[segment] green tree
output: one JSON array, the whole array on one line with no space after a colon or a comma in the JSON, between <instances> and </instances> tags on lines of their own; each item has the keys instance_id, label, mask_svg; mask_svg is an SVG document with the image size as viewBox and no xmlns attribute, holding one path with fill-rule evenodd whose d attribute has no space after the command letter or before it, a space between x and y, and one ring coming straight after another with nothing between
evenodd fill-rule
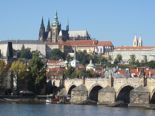
<instances>
[{"instance_id":1,"label":"green tree","mask_svg":"<svg viewBox=\"0 0 155 116\"><path fill-rule=\"evenodd\" d=\"M71 67L68 67L68 69L64 71L64 73L65 77L70 78L74 78L72 77L73 75L71 74L75 72L75 68Z\"/></svg>"},{"instance_id":2,"label":"green tree","mask_svg":"<svg viewBox=\"0 0 155 116\"><path fill-rule=\"evenodd\" d=\"M135 64L138 68L141 64L138 59L135 61Z\"/></svg>"},{"instance_id":3,"label":"green tree","mask_svg":"<svg viewBox=\"0 0 155 116\"><path fill-rule=\"evenodd\" d=\"M2 58L2 54L0 49L0 58Z\"/></svg>"},{"instance_id":4,"label":"green tree","mask_svg":"<svg viewBox=\"0 0 155 116\"><path fill-rule=\"evenodd\" d=\"M21 58L30 59L32 58L32 54L30 50L30 48L26 48L25 49L24 44L19 52L19 56L17 57Z\"/></svg>"},{"instance_id":5,"label":"green tree","mask_svg":"<svg viewBox=\"0 0 155 116\"><path fill-rule=\"evenodd\" d=\"M41 90L45 87L46 81L46 62L45 64L39 56L40 53L36 51L36 52L33 53L32 58L29 63L29 69L30 77L31 77L29 81L29 89L37 94L40 94Z\"/></svg>"},{"instance_id":6,"label":"green tree","mask_svg":"<svg viewBox=\"0 0 155 116\"><path fill-rule=\"evenodd\" d=\"M27 68L25 63L22 62L24 61L16 60L18 61L14 61L11 65L11 68L10 68L13 73L16 83L17 88L16 86L17 94L19 91L19 81L24 78L24 77L26 73L25 73Z\"/></svg>"},{"instance_id":7,"label":"green tree","mask_svg":"<svg viewBox=\"0 0 155 116\"><path fill-rule=\"evenodd\" d=\"M131 65L135 65L136 60L136 56L135 55L131 55L129 61L130 66Z\"/></svg>"},{"instance_id":8,"label":"green tree","mask_svg":"<svg viewBox=\"0 0 155 116\"><path fill-rule=\"evenodd\" d=\"M91 77L95 77L95 74L93 70L90 70L86 71L86 77L93 78Z\"/></svg>"},{"instance_id":9,"label":"green tree","mask_svg":"<svg viewBox=\"0 0 155 116\"><path fill-rule=\"evenodd\" d=\"M91 58L92 60L92 56L85 51L83 52L79 51L81 52L77 52L76 57L79 62L84 65L88 64L90 60Z\"/></svg>"},{"instance_id":10,"label":"green tree","mask_svg":"<svg viewBox=\"0 0 155 116\"><path fill-rule=\"evenodd\" d=\"M4 70L5 66L5 62L2 60L0 60L0 76L1 76Z\"/></svg>"},{"instance_id":11,"label":"green tree","mask_svg":"<svg viewBox=\"0 0 155 116\"><path fill-rule=\"evenodd\" d=\"M116 65L122 61L122 55L118 54L115 59L114 61L114 65L115 63Z\"/></svg>"},{"instance_id":12,"label":"green tree","mask_svg":"<svg viewBox=\"0 0 155 116\"><path fill-rule=\"evenodd\" d=\"M155 61L151 61L146 63L145 62L145 66L148 66L150 68L155 68Z\"/></svg>"},{"instance_id":13,"label":"green tree","mask_svg":"<svg viewBox=\"0 0 155 116\"><path fill-rule=\"evenodd\" d=\"M2 85L4 77L4 73L6 73L5 70L5 62L2 60L0 60L0 87Z\"/></svg>"},{"instance_id":14,"label":"green tree","mask_svg":"<svg viewBox=\"0 0 155 116\"><path fill-rule=\"evenodd\" d=\"M62 51L61 53L61 50L57 49L53 49L50 54L49 57L50 59L54 60L65 59L65 55Z\"/></svg>"}]
</instances>

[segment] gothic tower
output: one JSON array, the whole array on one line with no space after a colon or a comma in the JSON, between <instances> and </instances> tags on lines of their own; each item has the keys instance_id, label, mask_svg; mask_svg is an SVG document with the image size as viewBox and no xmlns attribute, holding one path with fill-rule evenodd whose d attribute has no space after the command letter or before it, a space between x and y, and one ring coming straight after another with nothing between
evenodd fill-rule
<instances>
[{"instance_id":1,"label":"gothic tower","mask_svg":"<svg viewBox=\"0 0 155 116\"><path fill-rule=\"evenodd\" d=\"M48 20L47 29L46 27L46 32L49 32L51 29L50 24L50 20Z\"/></svg>"},{"instance_id":2,"label":"gothic tower","mask_svg":"<svg viewBox=\"0 0 155 116\"><path fill-rule=\"evenodd\" d=\"M133 43L133 47L137 47L138 45L138 40L136 36L134 36Z\"/></svg>"},{"instance_id":3,"label":"gothic tower","mask_svg":"<svg viewBox=\"0 0 155 116\"><path fill-rule=\"evenodd\" d=\"M66 30L67 31L69 31L69 21L67 21Z\"/></svg>"},{"instance_id":4,"label":"gothic tower","mask_svg":"<svg viewBox=\"0 0 155 116\"><path fill-rule=\"evenodd\" d=\"M56 13L56 14L54 18L54 20L52 24L52 43L56 43L58 40L58 36L61 29L61 24L59 22L57 12Z\"/></svg>"},{"instance_id":5,"label":"gothic tower","mask_svg":"<svg viewBox=\"0 0 155 116\"><path fill-rule=\"evenodd\" d=\"M142 47L143 46L143 42L141 37L139 37L138 42L138 46Z\"/></svg>"},{"instance_id":6,"label":"gothic tower","mask_svg":"<svg viewBox=\"0 0 155 116\"><path fill-rule=\"evenodd\" d=\"M46 37L45 39L45 28L43 18L42 19L39 32L39 40L44 41L45 41Z\"/></svg>"}]
</instances>

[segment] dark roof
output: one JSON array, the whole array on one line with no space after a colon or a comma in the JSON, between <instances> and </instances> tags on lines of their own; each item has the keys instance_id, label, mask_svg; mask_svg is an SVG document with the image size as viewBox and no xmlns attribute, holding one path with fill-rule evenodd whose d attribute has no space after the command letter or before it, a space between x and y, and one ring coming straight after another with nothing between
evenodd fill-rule
<instances>
[{"instance_id":1,"label":"dark roof","mask_svg":"<svg viewBox=\"0 0 155 116\"><path fill-rule=\"evenodd\" d=\"M2 40L1 42L0 40L0 44L7 44L8 42L12 42L14 44L43 44L43 42L38 40Z\"/></svg>"}]
</instances>

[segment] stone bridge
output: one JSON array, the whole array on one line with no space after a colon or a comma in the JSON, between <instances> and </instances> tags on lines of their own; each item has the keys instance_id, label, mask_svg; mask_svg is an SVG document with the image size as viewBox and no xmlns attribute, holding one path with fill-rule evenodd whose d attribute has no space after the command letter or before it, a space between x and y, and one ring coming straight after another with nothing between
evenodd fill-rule
<instances>
[{"instance_id":1,"label":"stone bridge","mask_svg":"<svg viewBox=\"0 0 155 116\"><path fill-rule=\"evenodd\" d=\"M143 92L144 93L143 89L148 91L145 91L149 97L148 102L155 101L155 79L153 78L146 78L148 79L142 78L86 78L85 80L81 79L66 79L64 82L64 88L66 92L66 95L71 95L71 94L74 89L75 88L81 85L82 85L86 88L87 94L87 98L91 99L92 100L103 102L102 97L105 101L105 95L103 96L102 92L100 91L103 90L105 94L107 88L108 87L113 89L114 94L112 95L109 94L111 90L110 90L106 96L110 101L108 101L112 103L118 100L127 101L127 102L132 101L130 93L132 89L133 93L135 91L133 90L140 92L141 90L141 96ZM55 86L59 87L61 82L59 81L61 80L52 80L55 84ZM111 95L115 97L110 99ZM136 101L135 101L135 97L133 102L138 102ZM142 96L142 97L146 98L143 96Z\"/></svg>"}]
</instances>

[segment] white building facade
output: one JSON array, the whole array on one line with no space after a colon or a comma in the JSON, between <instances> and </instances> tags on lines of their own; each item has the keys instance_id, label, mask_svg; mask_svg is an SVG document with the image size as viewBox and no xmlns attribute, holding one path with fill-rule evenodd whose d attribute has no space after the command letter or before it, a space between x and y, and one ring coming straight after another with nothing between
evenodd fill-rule
<instances>
[{"instance_id":1,"label":"white building facade","mask_svg":"<svg viewBox=\"0 0 155 116\"><path fill-rule=\"evenodd\" d=\"M133 40L133 46L127 46L115 47L113 52L110 53L110 56L111 54L113 60L115 60L115 58L116 58L118 54L122 56L122 58L123 62L128 63L130 58L131 58L132 55L134 55L137 61L138 60L139 62L148 61L155 61L155 46L143 46L143 42L141 38L142 37L139 37L135 36Z\"/></svg>"}]
</instances>

